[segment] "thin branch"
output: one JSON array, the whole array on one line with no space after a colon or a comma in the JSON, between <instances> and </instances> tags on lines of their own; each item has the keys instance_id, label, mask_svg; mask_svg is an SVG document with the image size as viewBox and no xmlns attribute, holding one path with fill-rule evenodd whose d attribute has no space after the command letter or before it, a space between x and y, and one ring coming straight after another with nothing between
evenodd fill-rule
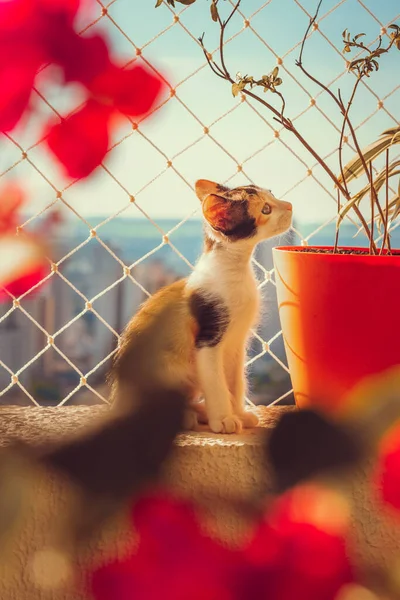
<instances>
[{"instance_id":1,"label":"thin branch","mask_svg":"<svg viewBox=\"0 0 400 600\"><path fill-rule=\"evenodd\" d=\"M346 112L345 112L342 124L338 149L339 164L341 175L342 181L348 195L351 196L348 189L347 182L344 175L343 156L343 142L345 129L347 122L348 113L350 109L351 103L349 100ZM338 93L340 102L344 105L341 96L341 92L339 88ZM350 100L354 99L355 90L356 88L353 89L353 94Z\"/></svg>"},{"instance_id":2,"label":"thin branch","mask_svg":"<svg viewBox=\"0 0 400 600\"><path fill-rule=\"evenodd\" d=\"M286 103L284 97L281 92L275 90L275 92L274 93L278 95L280 97L282 104L280 115L282 120L284 119L284 113L286 105Z\"/></svg>"},{"instance_id":3,"label":"thin branch","mask_svg":"<svg viewBox=\"0 0 400 600\"><path fill-rule=\"evenodd\" d=\"M335 236L334 253L335 254L337 253L339 240L339 233L340 229L338 225L337 224ZM337 207L338 215L339 215L341 207L340 195L340 191L341 190L337 189Z\"/></svg>"},{"instance_id":4,"label":"thin branch","mask_svg":"<svg viewBox=\"0 0 400 600\"><path fill-rule=\"evenodd\" d=\"M344 114L339 145L339 162L342 180L345 191L345 196L348 201L351 197L348 189L346 180L344 176L344 170L342 160L343 138L346 124L348 124L350 129L353 131L353 139L354 141L355 132L349 118L349 112L353 102L357 89L362 77L358 77L354 86ZM355 204L353 208L361 222L364 229L371 244L371 238L374 249L376 249L371 231L360 210ZM339 103L344 107L344 103L341 96L341 91L338 90ZM357 148L357 139L355 142ZM339 206L339 212L340 210L340 204Z\"/></svg>"},{"instance_id":5,"label":"thin branch","mask_svg":"<svg viewBox=\"0 0 400 600\"><path fill-rule=\"evenodd\" d=\"M374 249L374 243L373 239L374 231L374 208L375 204L374 199L374 191L373 185L371 185L370 190L371 213L371 227L370 248L370 252L371 254L375 254ZM370 161L369 164L369 173L370 181L374 180L373 179L372 166L372 161Z\"/></svg>"},{"instance_id":6,"label":"thin branch","mask_svg":"<svg viewBox=\"0 0 400 600\"><path fill-rule=\"evenodd\" d=\"M382 220L384 219L384 214L377 195L375 190L372 172L368 167L358 141L358 139L353 126L349 118L347 118L347 124L348 124L357 153L358 154L362 164L370 186L371 192L378 209L378 211ZM371 239L372 237L373 227L373 223L371 221ZM357 81L357 84L361 80L361 75ZM376 252L376 246L375 249Z\"/></svg>"},{"instance_id":7,"label":"thin branch","mask_svg":"<svg viewBox=\"0 0 400 600\"><path fill-rule=\"evenodd\" d=\"M205 57L210 68L217 76L226 80L226 76L225 75L219 66L214 61L210 56L211 56L204 46L204 39L205 33L203 32L202 36L199 37L198 40L200 44L203 51Z\"/></svg>"},{"instance_id":8,"label":"thin branch","mask_svg":"<svg viewBox=\"0 0 400 600\"><path fill-rule=\"evenodd\" d=\"M315 12L314 16L310 18L309 24L306 30L301 44L298 62L301 64L302 62L302 58L306 40L308 35L318 16L321 5L323 0L320 0L317 6L316 12Z\"/></svg>"},{"instance_id":9,"label":"thin branch","mask_svg":"<svg viewBox=\"0 0 400 600\"><path fill-rule=\"evenodd\" d=\"M385 175L386 175L385 182L385 209L384 230L384 234L380 254L382 254L386 244L387 246L389 254L391 251L390 242L388 234L389 214L389 148L386 149Z\"/></svg>"},{"instance_id":10,"label":"thin branch","mask_svg":"<svg viewBox=\"0 0 400 600\"><path fill-rule=\"evenodd\" d=\"M224 55L224 37L226 28L235 13L238 9L241 2L241 0L238 0L234 6L230 14L227 19L223 23L221 20L218 12L218 17L220 24L220 56L221 64L222 68L226 75L227 79L231 80L230 75L226 67Z\"/></svg>"},{"instance_id":11,"label":"thin branch","mask_svg":"<svg viewBox=\"0 0 400 600\"><path fill-rule=\"evenodd\" d=\"M308 35L318 16L321 5L323 0L320 0L317 7L316 11L313 17L310 18L309 24L303 37L300 49L299 56L295 63L307 77L330 95L331 97L339 107L342 111L342 107L339 102L338 99L332 91L325 85L308 72L303 65L303 62L302 62L305 45Z\"/></svg>"}]
</instances>

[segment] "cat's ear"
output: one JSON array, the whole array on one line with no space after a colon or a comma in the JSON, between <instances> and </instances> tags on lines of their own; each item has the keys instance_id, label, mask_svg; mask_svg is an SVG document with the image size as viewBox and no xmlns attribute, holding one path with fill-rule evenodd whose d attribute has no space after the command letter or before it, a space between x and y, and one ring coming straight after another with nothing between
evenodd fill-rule
<instances>
[{"instance_id":1,"label":"cat's ear","mask_svg":"<svg viewBox=\"0 0 400 600\"><path fill-rule=\"evenodd\" d=\"M195 187L196 194L200 201L202 202L206 199L208 195L213 194L218 194L222 192L227 190L229 188L225 188L219 184L208 180L201 179L196 182Z\"/></svg>"},{"instance_id":2,"label":"cat's ear","mask_svg":"<svg viewBox=\"0 0 400 600\"><path fill-rule=\"evenodd\" d=\"M222 232L229 231L232 227L232 215L230 209L230 204L229 200L214 194L209 194L204 201L202 206L203 214L208 223L215 229Z\"/></svg>"}]
</instances>

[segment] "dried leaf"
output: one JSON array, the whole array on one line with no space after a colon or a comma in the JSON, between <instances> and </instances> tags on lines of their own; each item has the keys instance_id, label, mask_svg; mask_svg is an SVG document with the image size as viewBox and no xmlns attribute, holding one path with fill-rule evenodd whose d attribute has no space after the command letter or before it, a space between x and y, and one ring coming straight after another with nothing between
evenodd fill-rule
<instances>
[{"instance_id":1,"label":"dried leaf","mask_svg":"<svg viewBox=\"0 0 400 600\"><path fill-rule=\"evenodd\" d=\"M390 135L395 136L400 134L400 126L397 125L384 131L381 135L381 136Z\"/></svg>"},{"instance_id":2,"label":"dried leaf","mask_svg":"<svg viewBox=\"0 0 400 600\"><path fill-rule=\"evenodd\" d=\"M356 196L352 198L347 202L345 204L338 213L337 228L339 228L341 222L347 213L356 205L357 205L357 198Z\"/></svg>"},{"instance_id":3,"label":"dried leaf","mask_svg":"<svg viewBox=\"0 0 400 600\"><path fill-rule=\"evenodd\" d=\"M163 0L157 0L155 7L156 8L162 5L163 4Z\"/></svg>"},{"instance_id":4,"label":"dried leaf","mask_svg":"<svg viewBox=\"0 0 400 600\"><path fill-rule=\"evenodd\" d=\"M233 85L232 83L232 94L234 97L238 96L239 93L241 89L239 84L238 83L234 83Z\"/></svg>"},{"instance_id":5,"label":"dried leaf","mask_svg":"<svg viewBox=\"0 0 400 600\"><path fill-rule=\"evenodd\" d=\"M400 143L400 126L396 126L398 127L389 129L382 134L380 138L362 150L363 157L366 163L372 161L389 147L394 144ZM356 154L345 166L343 170L344 179L348 182L357 177L364 172L363 164L361 158ZM339 181L342 181L342 175L338 176Z\"/></svg>"},{"instance_id":6,"label":"dried leaf","mask_svg":"<svg viewBox=\"0 0 400 600\"><path fill-rule=\"evenodd\" d=\"M354 38L354 42L355 41L361 37L367 35L364 33L359 33L361 34L357 34Z\"/></svg>"},{"instance_id":7,"label":"dried leaf","mask_svg":"<svg viewBox=\"0 0 400 600\"><path fill-rule=\"evenodd\" d=\"M212 19L215 23L216 22L218 21L218 10L216 5L215 2L212 2L210 6L210 10Z\"/></svg>"},{"instance_id":8,"label":"dried leaf","mask_svg":"<svg viewBox=\"0 0 400 600\"><path fill-rule=\"evenodd\" d=\"M282 84L282 79L280 78L276 78L274 81L274 85L277 86Z\"/></svg>"},{"instance_id":9,"label":"dried leaf","mask_svg":"<svg viewBox=\"0 0 400 600\"><path fill-rule=\"evenodd\" d=\"M346 53L350 52L350 47L347 45L346 45L343 50L343 53Z\"/></svg>"},{"instance_id":10,"label":"dried leaf","mask_svg":"<svg viewBox=\"0 0 400 600\"><path fill-rule=\"evenodd\" d=\"M272 72L271 75L273 80L274 79L277 77L277 76L279 72L279 67L275 67Z\"/></svg>"}]
</instances>

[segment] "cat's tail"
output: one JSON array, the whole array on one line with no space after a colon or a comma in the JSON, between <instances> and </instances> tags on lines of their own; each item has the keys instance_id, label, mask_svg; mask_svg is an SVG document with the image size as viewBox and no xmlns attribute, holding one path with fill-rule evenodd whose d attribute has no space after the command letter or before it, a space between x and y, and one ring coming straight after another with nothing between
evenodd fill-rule
<instances>
[{"instance_id":1,"label":"cat's tail","mask_svg":"<svg viewBox=\"0 0 400 600\"><path fill-rule=\"evenodd\" d=\"M176 390L158 390L148 394L136 409L122 415L114 414L89 432L69 440L51 444L35 445L21 441L12 443L0 451L0 551L28 506L42 467L50 468L55 474L70 483L76 500L69 514L65 516L63 530L72 543L84 540L107 518L111 516L122 504L156 480L166 459L172 450L175 437L182 429L184 414L185 398Z\"/></svg>"}]
</instances>

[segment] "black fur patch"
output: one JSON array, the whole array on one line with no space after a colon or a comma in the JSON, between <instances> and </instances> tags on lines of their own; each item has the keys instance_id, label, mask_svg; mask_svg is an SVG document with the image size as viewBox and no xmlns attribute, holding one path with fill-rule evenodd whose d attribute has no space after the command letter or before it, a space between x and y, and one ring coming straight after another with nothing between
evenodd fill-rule
<instances>
[{"instance_id":1,"label":"black fur patch","mask_svg":"<svg viewBox=\"0 0 400 600\"><path fill-rule=\"evenodd\" d=\"M256 233L256 228L257 230L256 223L254 218L249 217L249 218L239 223L229 231L225 231L224 233L230 240L235 241L242 239L253 237Z\"/></svg>"},{"instance_id":2,"label":"black fur patch","mask_svg":"<svg viewBox=\"0 0 400 600\"><path fill-rule=\"evenodd\" d=\"M216 186L218 193L222 193L222 194L230 191L230 188L221 184L217 184Z\"/></svg>"},{"instance_id":3,"label":"black fur patch","mask_svg":"<svg viewBox=\"0 0 400 600\"><path fill-rule=\"evenodd\" d=\"M216 228L217 231L220 231L232 241L236 241L241 239L250 238L256 234L257 228L255 218L251 217L248 212L248 203L245 199L240 201L232 201L229 208L229 222L232 226L228 229L220 229Z\"/></svg>"},{"instance_id":4,"label":"black fur patch","mask_svg":"<svg viewBox=\"0 0 400 600\"><path fill-rule=\"evenodd\" d=\"M189 304L191 313L198 323L199 329L196 338L196 348L209 347L214 347L220 342L229 324L229 313L227 308L222 301L217 298L210 298L205 296L198 292L195 292L191 295Z\"/></svg>"},{"instance_id":5,"label":"black fur patch","mask_svg":"<svg viewBox=\"0 0 400 600\"><path fill-rule=\"evenodd\" d=\"M239 188L237 189L244 190L246 193L256 195L258 194L258 190L256 187L249 185L248 186L244 186L241 188Z\"/></svg>"}]
</instances>

